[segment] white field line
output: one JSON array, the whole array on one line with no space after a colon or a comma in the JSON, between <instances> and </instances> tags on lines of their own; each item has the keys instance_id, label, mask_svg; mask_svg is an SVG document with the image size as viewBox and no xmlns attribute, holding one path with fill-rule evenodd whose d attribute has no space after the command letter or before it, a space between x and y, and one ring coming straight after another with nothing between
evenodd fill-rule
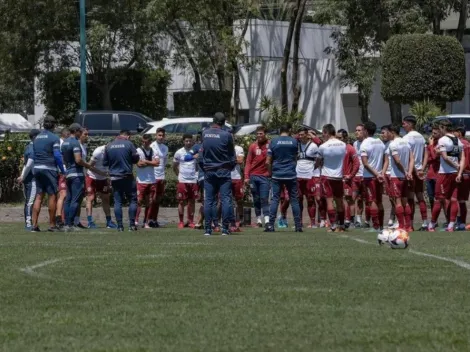
<instances>
[{"instance_id":1,"label":"white field line","mask_svg":"<svg viewBox=\"0 0 470 352\"><path fill-rule=\"evenodd\" d=\"M408 249L408 252L416 255L435 259L437 260L449 262L467 270L470 270L470 263L463 261L451 258L439 256L414 250L412 249ZM374 245L376 244L366 240L365 240L346 235L338 235L338 237L349 239L364 244L370 245Z\"/></svg>"}]
</instances>

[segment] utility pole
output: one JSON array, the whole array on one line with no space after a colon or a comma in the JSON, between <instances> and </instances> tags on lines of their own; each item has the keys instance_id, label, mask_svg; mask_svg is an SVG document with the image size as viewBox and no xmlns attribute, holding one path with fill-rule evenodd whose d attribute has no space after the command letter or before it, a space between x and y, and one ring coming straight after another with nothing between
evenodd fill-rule
<instances>
[{"instance_id":1,"label":"utility pole","mask_svg":"<svg viewBox=\"0 0 470 352\"><path fill-rule=\"evenodd\" d=\"M80 0L80 102L80 106L82 111L87 111L87 81L86 49L86 9L85 0Z\"/></svg>"}]
</instances>

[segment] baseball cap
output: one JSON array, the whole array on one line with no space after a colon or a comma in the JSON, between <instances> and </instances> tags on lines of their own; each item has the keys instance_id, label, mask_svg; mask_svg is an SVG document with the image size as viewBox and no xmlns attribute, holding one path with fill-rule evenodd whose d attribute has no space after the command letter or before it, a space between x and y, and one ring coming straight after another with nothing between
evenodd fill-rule
<instances>
[{"instance_id":1,"label":"baseball cap","mask_svg":"<svg viewBox=\"0 0 470 352\"><path fill-rule=\"evenodd\" d=\"M44 119L44 122L56 123L56 119L51 115L47 115Z\"/></svg>"},{"instance_id":2,"label":"baseball cap","mask_svg":"<svg viewBox=\"0 0 470 352\"><path fill-rule=\"evenodd\" d=\"M72 131L77 131L81 129L81 125L77 123L73 123L69 126L69 130Z\"/></svg>"},{"instance_id":3,"label":"baseball cap","mask_svg":"<svg viewBox=\"0 0 470 352\"><path fill-rule=\"evenodd\" d=\"M213 123L220 125L224 125L226 120L226 119L225 115L221 112L218 112L214 114L213 119Z\"/></svg>"},{"instance_id":4,"label":"baseball cap","mask_svg":"<svg viewBox=\"0 0 470 352\"><path fill-rule=\"evenodd\" d=\"M29 136L31 139L36 137L39 133L40 135L40 131L37 129L32 129L29 134Z\"/></svg>"}]
</instances>

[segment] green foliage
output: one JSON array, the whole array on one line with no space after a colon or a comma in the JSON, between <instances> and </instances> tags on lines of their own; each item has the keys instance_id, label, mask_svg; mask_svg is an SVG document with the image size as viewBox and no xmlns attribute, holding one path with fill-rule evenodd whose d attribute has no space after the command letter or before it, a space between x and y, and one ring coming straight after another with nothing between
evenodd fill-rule
<instances>
[{"instance_id":1,"label":"green foliage","mask_svg":"<svg viewBox=\"0 0 470 352\"><path fill-rule=\"evenodd\" d=\"M465 92L465 58L462 46L455 38L447 36L412 34L414 35L398 35L391 38L387 43L382 60L383 68L382 95L386 101L401 103L410 103L427 99L442 103L461 100Z\"/></svg>"},{"instance_id":2,"label":"green foliage","mask_svg":"<svg viewBox=\"0 0 470 352\"><path fill-rule=\"evenodd\" d=\"M266 126L268 130L275 130L280 128L283 124L290 123L295 132L303 122L304 118L304 114L299 111L287 111L280 106L276 104L273 100L267 97L263 97L260 103L260 110L265 112L265 116L262 121L262 124Z\"/></svg>"},{"instance_id":3,"label":"green foliage","mask_svg":"<svg viewBox=\"0 0 470 352\"><path fill-rule=\"evenodd\" d=\"M211 116L217 112L223 112L228 116L230 112L230 108L232 92L230 91L221 91L208 90L204 91L178 92L173 93L175 113L178 116L187 116L204 117Z\"/></svg>"},{"instance_id":4,"label":"green foliage","mask_svg":"<svg viewBox=\"0 0 470 352\"><path fill-rule=\"evenodd\" d=\"M439 116L446 115L446 112L444 111L432 101L428 99L424 100L425 101L414 102L410 109L410 113L416 117L417 121L417 129L419 130L426 124L436 117Z\"/></svg>"},{"instance_id":5,"label":"green foliage","mask_svg":"<svg viewBox=\"0 0 470 352\"><path fill-rule=\"evenodd\" d=\"M23 152L28 142L23 139L24 135L19 135L7 133L4 139L0 144L0 202L10 201L15 195L19 188L16 182L16 178L19 176L23 166Z\"/></svg>"},{"instance_id":6,"label":"green foliage","mask_svg":"<svg viewBox=\"0 0 470 352\"><path fill-rule=\"evenodd\" d=\"M111 99L114 110L137 111L155 119L167 116L167 87L170 82L170 76L167 71L159 69L155 70L143 69L121 69L110 70L110 74L122 76L111 92ZM76 112L79 108L80 100L79 72L63 70L45 74L42 81L43 91L43 102L48 113L54 116L63 124L68 124L72 122ZM88 109L93 110L103 110L101 93L93 84L88 82Z\"/></svg>"}]
</instances>

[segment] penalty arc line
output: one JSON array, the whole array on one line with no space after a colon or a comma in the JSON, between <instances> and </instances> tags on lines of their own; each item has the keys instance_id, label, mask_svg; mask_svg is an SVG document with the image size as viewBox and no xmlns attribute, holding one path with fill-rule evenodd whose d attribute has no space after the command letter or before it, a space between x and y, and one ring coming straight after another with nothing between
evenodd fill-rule
<instances>
[{"instance_id":1,"label":"penalty arc line","mask_svg":"<svg viewBox=\"0 0 470 352\"><path fill-rule=\"evenodd\" d=\"M463 261L455 259L431 254L418 251L409 248L408 252L413 254L438 260L448 262L465 269L470 271L470 263ZM355 238L347 235L338 235L338 238L339 237L352 240L363 244L371 245L375 245L376 244L359 238Z\"/></svg>"}]
</instances>

